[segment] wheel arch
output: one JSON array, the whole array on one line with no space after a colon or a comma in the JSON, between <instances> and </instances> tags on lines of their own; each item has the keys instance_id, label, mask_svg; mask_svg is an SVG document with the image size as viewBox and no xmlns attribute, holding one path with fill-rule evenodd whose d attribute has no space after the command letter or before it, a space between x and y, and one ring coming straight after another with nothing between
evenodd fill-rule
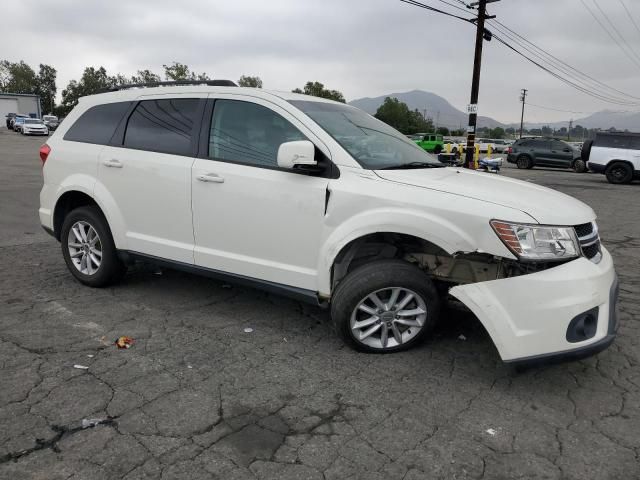
<instances>
[{"instance_id":1,"label":"wheel arch","mask_svg":"<svg viewBox=\"0 0 640 480\"><path fill-rule=\"evenodd\" d=\"M444 254L451 255L456 252L476 250L476 243L470 235L458 227L443 219L439 220L425 215L408 211L397 211L373 211L362 214L341 225L325 242L321 250L318 272L318 291L322 297L330 297L332 291L335 284L334 271L336 260L343 260L346 255L353 255L353 249L358 249L362 243L394 244L397 248L397 241L403 242L409 241L428 246ZM396 242L389 242L389 238L394 238ZM394 218L396 222L387 221ZM382 256L373 258L390 258Z\"/></svg>"}]
</instances>

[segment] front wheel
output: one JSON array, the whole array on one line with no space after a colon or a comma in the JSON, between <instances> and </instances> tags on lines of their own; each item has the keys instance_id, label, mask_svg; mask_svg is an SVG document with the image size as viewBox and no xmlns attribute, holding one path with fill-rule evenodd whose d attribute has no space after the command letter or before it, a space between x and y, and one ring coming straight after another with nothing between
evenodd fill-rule
<instances>
[{"instance_id":1,"label":"front wheel","mask_svg":"<svg viewBox=\"0 0 640 480\"><path fill-rule=\"evenodd\" d=\"M400 260L382 260L363 265L348 274L337 287L331 303L331 315L337 330L346 342L357 350L373 353L390 353L408 349L425 339L436 322L440 307L440 299L432 282L426 274L414 265Z\"/></svg>"},{"instance_id":2,"label":"front wheel","mask_svg":"<svg viewBox=\"0 0 640 480\"><path fill-rule=\"evenodd\" d=\"M442 146L438 145L434 148L434 152L436 155L440 155L438 154L442 153Z\"/></svg>"},{"instance_id":3,"label":"front wheel","mask_svg":"<svg viewBox=\"0 0 640 480\"><path fill-rule=\"evenodd\" d=\"M92 206L78 207L68 214L63 223L61 230L61 243L63 255L68 268L75 278L85 285L93 287L103 287L119 281L126 271L126 267L118 257L114 242L106 220L99 208Z\"/></svg>"},{"instance_id":4,"label":"front wheel","mask_svg":"<svg viewBox=\"0 0 640 480\"><path fill-rule=\"evenodd\" d=\"M633 178L633 169L629 164L621 162L617 162L608 166L605 172L606 177L609 182L613 184L626 184L631 182Z\"/></svg>"},{"instance_id":5,"label":"front wheel","mask_svg":"<svg viewBox=\"0 0 640 480\"><path fill-rule=\"evenodd\" d=\"M530 157L526 155L520 155L517 159L516 164L519 169L528 169L532 167L532 162Z\"/></svg>"}]
</instances>

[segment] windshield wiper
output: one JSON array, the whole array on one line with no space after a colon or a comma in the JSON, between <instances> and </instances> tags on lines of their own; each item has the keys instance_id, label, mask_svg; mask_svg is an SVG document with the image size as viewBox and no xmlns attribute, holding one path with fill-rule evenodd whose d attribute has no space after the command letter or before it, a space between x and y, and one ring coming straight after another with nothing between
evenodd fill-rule
<instances>
[{"instance_id":1,"label":"windshield wiper","mask_svg":"<svg viewBox=\"0 0 640 480\"><path fill-rule=\"evenodd\" d=\"M378 169L381 170L408 169L436 168L443 168L447 166L443 164L438 164L423 162L410 162L404 164L394 165Z\"/></svg>"}]
</instances>

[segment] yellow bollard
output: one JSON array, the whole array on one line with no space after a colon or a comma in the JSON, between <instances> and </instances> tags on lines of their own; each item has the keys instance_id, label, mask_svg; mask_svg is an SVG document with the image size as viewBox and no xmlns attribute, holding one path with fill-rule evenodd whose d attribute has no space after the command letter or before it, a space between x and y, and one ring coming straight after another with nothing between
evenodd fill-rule
<instances>
[{"instance_id":1,"label":"yellow bollard","mask_svg":"<svg viewBox=\"0 0 640 480\"><path fill-rule=\"evenodd\" d=\"M489 144L487 150L487 158L490 159L491 159L491 157L493 149L493 145Z\"/></svg>"},{"instance_id":2,"label":"yellow bollard","mask_svg":"<svg viewBox=\"0 0 640 480\"><path fill-rule=\"evenodd\" d=\"M473 146L475 147L474 164L474 168L477 169L478 169L478 165L480 153L480 147L477 143Z\"/></svg>"},{"instance_id":3,"label":"yellow bollard","mask_svg":"<svg viewBox=\"0 0 640 480\"><path fill-rule=\"evenodd\" d=\"M451 154L451 143L447 143L446 146L446 152L447 154Z\"/></svg>"}]
</instances>

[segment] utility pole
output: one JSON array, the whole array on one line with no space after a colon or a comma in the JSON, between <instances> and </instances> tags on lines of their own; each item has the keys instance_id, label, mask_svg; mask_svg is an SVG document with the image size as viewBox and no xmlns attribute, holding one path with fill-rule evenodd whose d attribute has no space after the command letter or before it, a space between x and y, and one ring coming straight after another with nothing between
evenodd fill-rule
<instances>
[{"instance_id":1,"label":"utility pole","mask_svg":"<svg viewBox=\"0 0 640 480\"><path fill-rule=\"evenodd\" d=\"M521 117L520 132L519 136L521 140L523 133L524 115L526 98L528 90L526 89L522 89L521 95L520 99L522 103L522 112Z\"/></svg>"},{"instance_id":2,"label":"utility pole","mask_svg":"<svg viewBox=\"0 0 640 480\"><path fill-rule=\"evenodd\" d=\"M569 140L567 141L571 141L571 132L573 125L573 119L571 119L569 123L569 127L567 139Z\"/></svg>"},{"instance_id":3,"label":"utility pole","mask_svg":"<svg viewBox=\"0 0 640 480\"><path fill-rule=\"evenodd\" d=\"M487 3L492 3L500 0L480 0L471 4L470 7L478 6L477 30L476 34L475 51L472 85L470 105L468 107L469 119L467 133L467 148L465 162L465 168L472 168L473 164L475 139L477 123L477 106L478 100L483 46L484 40L491 41L491 33L485 30L485 19L496 18L493 16L487 17L486 10Z\"/></svg>"}]
</instances>

